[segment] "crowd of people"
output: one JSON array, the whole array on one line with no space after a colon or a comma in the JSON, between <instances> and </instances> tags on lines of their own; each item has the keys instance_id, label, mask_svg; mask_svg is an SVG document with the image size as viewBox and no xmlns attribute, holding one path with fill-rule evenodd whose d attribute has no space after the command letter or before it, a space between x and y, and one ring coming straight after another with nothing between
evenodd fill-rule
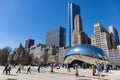
<instances>
[{"instance_id":1,"label":"crowd of people","mask_svg":"<svg viewBox=\"0 0 120 80\"><path fill-rule=\"evenodd\" d=\"M3 71L3 75L5 72L6 76L8 73L10 75L11 68L11 64L6 64Z\"/></svg>"},{"instance_id":2,"label":"crowd of people","mask_svg":"<svg viewBox=\"0 0 120 80\"><path fill-rule=\"evenodd\" d=\"M104 72L108 73L110 69L110 66L108 64L104 63L98 63L94 64L88 66L90 67L86 67L86 65L84 65L80 68L83 68L85 70L87 68L91 68L91 72L93 76L97 76L102 77L102 72ZM78 74L78 69L80 65L76 63L70 64L71 63L65 64L54 64L56 63L50 65L50 64L46 65L52 68L51 69L52 71L54 68L58 69L63 68L68 69L68 72L71 72L71 70L70 70L72 66L73 70L76 70L77 73L75 74ZM11 64L6 64L3 70L3 74L10 75L11 69ZM21 73L21 70L25 69L23 68L25 67L21 64L19 64L17 68L16 73ZM31 66L30 63L27 67L26 74L31 74ZM44 65L39 64L36 66L38 66L36 71L39 73L42 72L40 71L43 66ZM16 65L13 65L14 68Z\"/></svg>"},{"instance_id":3,"label":"crowd of people","mask_svg":"<svg viewBox=\"0 0 120 80\"><path fill-rule=\"evenodd\" d=\"M10 75L11 69L12 68L11 64L7 63L4 67L3 74L8 75ZM22 68L23 70L23 65L19 64L18 67L17 71L15 72L17 73L21 73ZM30 72L31 68L31 65L28 65L27 71L27 75L29 72L31 75L31 70ZM13 66L15 69L15 64Z\"/></svg>"},{"instance_id":4,"label":"crowd of people","mask_svg":"<svg viewBox=\"0 0 120 80\"><path fill-rule=\"evenodd\" d=\"M105 63L96 63L96 65L93 64L92 67L92 73L94 77L96 74L100 77L102 77L102 72L108 73L108 72L110 68L111 67L107 64Z\"/></svg>"}]
</instances>

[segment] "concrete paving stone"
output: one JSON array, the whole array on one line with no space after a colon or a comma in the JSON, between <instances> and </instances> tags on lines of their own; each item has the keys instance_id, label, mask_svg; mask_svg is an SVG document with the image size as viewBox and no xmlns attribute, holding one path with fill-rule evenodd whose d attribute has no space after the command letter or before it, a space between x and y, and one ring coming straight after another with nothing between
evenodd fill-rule
<instances>
[{"instance_id":1,"label":"concrete paving stone","mask_svg":"<svg viewBox=\"0 0 120 80\"><path fill-rule=\"evenodd\" d=\"M21 73L16 73L18 67L14 68L11 69L11 74L9 75L4 75L2 74L4 67L0 67L0 80L120 80L120 70L110 70L109 73L102 73L103 77L93 76L92 75L91 69L87 69L83 70L84 69L78 69L79 76L76 76L75 73L76 71L72 69L70 70L72 71L68 72L67 69L59 68L61 69L54 69L54 72L52 73L49 71L52 69L48 68L42 68L40 73L37 73L37 66L31 67L31 74L27 74L26 71L27 73L27 67L25 66Z\"/></svg>"}]
</instances>

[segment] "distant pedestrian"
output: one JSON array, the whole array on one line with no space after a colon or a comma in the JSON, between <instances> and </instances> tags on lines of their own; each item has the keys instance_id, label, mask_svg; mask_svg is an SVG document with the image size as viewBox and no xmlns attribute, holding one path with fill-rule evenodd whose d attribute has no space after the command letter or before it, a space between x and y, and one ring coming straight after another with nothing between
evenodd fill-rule
<instances>
[{"instance_id":1,"label":"distant pedestrian","mask_svg":"<svg viewBox=\"0 0 120 80\"><path fill-rule=\"evenodd\" d=\"M102 65L99 63L97 63L96 67L98 72L98 76L101 77L102 77Z\"/></svg>"},{"instance_id":2,"label":"distant pedestrian","mask_svg":"<svg viewBox=\"0 0 120 80\"><path fill-rule=\"evenodd\" d=\"M41 65L39 63L38 65L38 73L40 73L40 69Z\"/></svg>"},{"instance_id":3,"label":"distant pedestrian","mask_svg":"<svg viewBox=\"0 0 120 80\"><path fill-rule=\"evenodd\" d=\"M93 63L92 65L92 75L95 76L96 71L96 67Z\"/></svg>"},{"instance_id":4,"label":"distant pedestrian","mask_svg":"<svg viewBox=\"0 0 120 80\"><path fill-rule=\"evenodd\" d=\"M83 64L83 68L85 71L86 68L86 64L84 62Z\"/></svg>"},{"instance_id":5,"label":"distant pedestrian","mask_svg":"<svg viewBox=\"0 0 120 80\"><path fill-rule=\"evenodd\" d=\"M31 65L28 65L27 72L28 75L28 71L31 75L31 70L30 72L31 68Z\"/></svg>"},{"instance_id":6,"label":"distant pedestrian","mask_svg":"<svg viewBox=\"0 0 120 80\"><path fill-rule=\"evenodd\" d=\"M76 64L73 63L73 70L75 70Z\"/></svg>"},{"instance_id":7,"label":"distant pedestrian","mask_svg":"<svg viewBox=\"0 0 120 80\"><path fill-rule=\"evenodd\" d=\"M7 75L7 69L9 65L7 63L4 68L3 73L3 75L5 71Z\"/></svg>"},{"instance_id":8,"label":"distant pedestrian","mask_svg":"<svg viewBox=\"0 0 120 80\"><path fill-rule=\"evenodd\" d=\"M16 65L14 63L13 67L14 65L14 69Z\"/></svg>"},{"instance_id":9,"label":"distant pedestrian","mask_svg":"<svg viewBox=\"0 0 120 80\"><path fill-rule=\"evenodd\" d=\"M19 73L17 72L21 73L21 67L22 67L20 63L18 66L18 69L16 73Z\"/></svg>"},{"instance_id":10,"label":"distant pedestrian","mask_svg":"<svg viewBox=\"0 0 120 80\"><path fill-rule=\"evenodd\" d=\"M67 66L69 73L70 71L70 63L69 62Z\"/></svg>"},{"instance_id":11,"label":"distant pedestrian","mask_svg":"<svg viewBox=\"0 0 120 80\"><path fill-rule=\"evenodd\" d=\"M9 73L10 76L11 67L11 64L8 64L7 71L7 75Z\"/></svg>"}]
</instances>

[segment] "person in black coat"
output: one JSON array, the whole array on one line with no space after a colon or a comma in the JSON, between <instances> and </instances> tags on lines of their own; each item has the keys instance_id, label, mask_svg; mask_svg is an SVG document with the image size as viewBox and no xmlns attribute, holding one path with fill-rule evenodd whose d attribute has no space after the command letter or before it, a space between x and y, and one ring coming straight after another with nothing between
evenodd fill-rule
<instances>
[{"instance_id":1,"label":"person in black coat","mask_svg":"<svg viewBox=\"0 0 120 80\"><path fill-rule=\"evenodd\" d=\"M4 68L3 73L3 75L5 71L6 73L7 75L7 69L9 65L7 64L9 63L7 63Z\"/></svg>"}]
</instances>

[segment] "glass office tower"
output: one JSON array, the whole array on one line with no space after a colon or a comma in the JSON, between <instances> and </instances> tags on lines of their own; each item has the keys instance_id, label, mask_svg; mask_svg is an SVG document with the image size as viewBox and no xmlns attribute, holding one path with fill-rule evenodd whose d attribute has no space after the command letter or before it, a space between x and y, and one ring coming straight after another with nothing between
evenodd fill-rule
<instances>
[{"instance_id":1,"label":"glass office tower","mask_svg":"<svg viewBox=\"0 0 120 80\"><path fill-rule=\"evenodd\" d=\"M80 16L80 6L77 5L73 3L69 2L68 3L68 20L69 34L69 46L71 46L71 36L74 29L74 19L76 14L79 14Z\"/></svg>"},{"instance_id":2,"label":"glass office tower","mask_svg":"<svg viewBox=\"0 0 120 80\"><path fill-rule=\"evenodd\" d=\"M62 47L64 47L66 43L66 29L60 26L61 27L58 27L55 29L48 32L47 31L46 38L46 45L49 46Z\"/></svg>"},{"instance_id":3,"label":"glass office tower","mask_svg":"<svg viewBox=\"0 0 120 80\"><path fill-rule=\"evenodd\" d=\"M109 26L109 33L111 33L115 39L115 42L117 46L119 43L119 39L118 32L113 26Z\"/></svg>"}]
</instances>

